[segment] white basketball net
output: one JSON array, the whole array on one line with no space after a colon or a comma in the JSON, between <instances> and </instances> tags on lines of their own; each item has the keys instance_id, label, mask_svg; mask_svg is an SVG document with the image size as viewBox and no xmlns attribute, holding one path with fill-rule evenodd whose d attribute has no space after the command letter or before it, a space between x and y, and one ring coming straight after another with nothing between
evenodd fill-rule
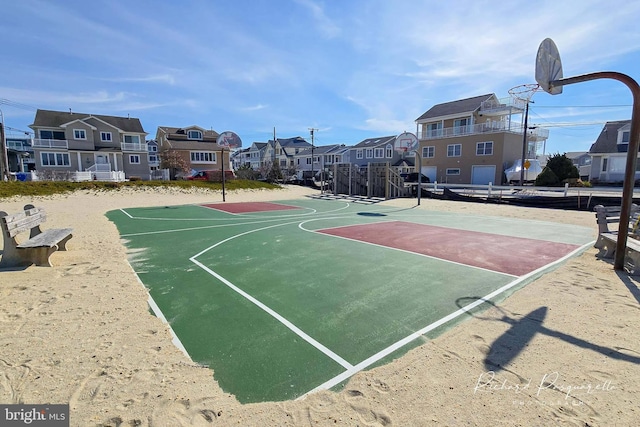
<instances>
[{"instance_id":1,"label":"white basketball net","mask_svg":"<svg viewBox=\"0 0 640 427\"><path fill-rule=\"evenodd\" d=\"M531 99L534 94L539 91L543 91L539 84L526 84L517 86L513 88L509 89L508 93L516 100L527 102Z\"/></svg>"}]
</instances>

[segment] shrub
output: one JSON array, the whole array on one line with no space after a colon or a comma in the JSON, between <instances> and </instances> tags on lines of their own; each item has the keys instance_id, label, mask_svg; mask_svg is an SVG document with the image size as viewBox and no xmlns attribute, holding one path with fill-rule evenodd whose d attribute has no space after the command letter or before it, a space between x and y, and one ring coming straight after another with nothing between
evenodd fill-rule
<instances>
[{"instance_id":1,"label":"shrub","mask_svg":"<svg viewBox=\"0 0 640 427\"><path fill-rule=\"evenodd\" d=\"M553 170L546 166L538 176L535 181L535 186L555 186L560 184L560 180Z\"/></svg>"}]
</instances>

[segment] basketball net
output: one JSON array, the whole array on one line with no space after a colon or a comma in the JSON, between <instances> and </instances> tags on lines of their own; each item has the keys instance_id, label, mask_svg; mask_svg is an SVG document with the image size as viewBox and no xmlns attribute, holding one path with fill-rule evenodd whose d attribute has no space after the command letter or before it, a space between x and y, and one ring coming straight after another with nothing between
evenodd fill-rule
<instances>
[{"instance_id":1,"label":"basketball net","mask_svg":"<svg viewBox=\"0 0 640 427\"><path fill-rule=\"evenodd\" d=\"M528 103L531 99L535 93L542 90L539 84L526 84L517 86L512 88L507 91L513 99L519 101L523 103ZM514 102L514 104L519 104L517 103Z\"/></svg>"}]
</instances>

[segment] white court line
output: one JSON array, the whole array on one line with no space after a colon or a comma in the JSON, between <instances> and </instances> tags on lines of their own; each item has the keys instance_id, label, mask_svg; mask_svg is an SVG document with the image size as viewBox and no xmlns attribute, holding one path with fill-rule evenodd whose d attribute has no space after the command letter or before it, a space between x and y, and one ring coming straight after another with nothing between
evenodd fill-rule
<instances>
[{"instance_id":1,"label":"white court line","mask_svg":"<svg viewBox=\"0 0 640 427\"><path fill-rule=\"evenodd\" d=\"M330 389L364 369L380 360L423 335L469 311L487 301L516 286L526 280L554 267L577 254L586 250L596 242L593 241L578 248L561 258L551 263L513 281L483 297L475 301L413 333L357 364L351 368L320 385L296 399L297 400L301 399L308 395L317 391Z\"/></svg>"},{"instance_id":2,"label":"white court line","mask_svg":"<svg viewBox=\"0 0 640 427\"><path fill-rule=\"evenodd\" d=\"M324 236L345 240L381 248L383 249L396 251L414 255L431 259L451 264L470 268L510 277L517 277L519 276L485 268L462 263L445 259L430 255L423 254L403 249L387 246L369 242L336 235L322 233L316 230L310 230L303 227L303 224L310 222L331 219L342 219L338 217L339 218L323 218L307 220L299 223L298 227L307 232L315 234L320 234ZM372 223L370 224L389 222L395 222L399 220L391 220L389 221L383 221ZM348 226L333 227L338 228L348 227ZM328 229L332 229L330 228L323 228L320 230Z\"/></svg>"},{"instance_id":3,"label":"white court line","mask_svg":"<svg viewBox=\"0 0 640 427\"><path fill-rule=\"evenodd\" d=\"M189 260L219 280L224 284L267 313L277 320L301 338L342 366L347 369L352 369L353 365L310 336L278 313L260 301L238 287L220 275L203 264L196 260L197 257L216 247L233 239L259 231L286 225L296 224L298 221L273 225L253 230L238 234L223 240L191 257Z\"/></svg>"}]
</instances>

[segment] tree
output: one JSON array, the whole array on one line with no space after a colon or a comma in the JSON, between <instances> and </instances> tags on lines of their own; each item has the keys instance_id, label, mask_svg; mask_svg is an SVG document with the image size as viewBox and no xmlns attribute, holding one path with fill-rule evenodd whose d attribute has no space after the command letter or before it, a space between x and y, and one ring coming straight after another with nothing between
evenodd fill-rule
<instances>
[{"instance_id":1,"label":"tree","mask_svg":"<svg viewBox=\"0 0 640 427\"><path fill-rule=\"evenodd\" d=\"M189 173L191 169L190 165L184 157L177 150L167 149L169 150L164 150L159 153L159 156L161 160L160 164L161 168L165 169L169 169L170 173L170 179L175 180L177 177L178 173L185 175Z\"/></svg>"},{"instance_id":2,"label":"tree","mask_svg":"<svg viewBox=\"0 0 640 427\"><path fill-rule=\"evenodd\" d=\"M570 159L563 154L556 153L550 157L543 171L536 180L536 185L546 186L551 185L557 185L562 183L571 178L579 178L579 172L577 168ZM549 169L556 176L557 180L554 184L550 182L553 181L551 174L545 174L545 170Z\"/></svg>"}]
</instances>

